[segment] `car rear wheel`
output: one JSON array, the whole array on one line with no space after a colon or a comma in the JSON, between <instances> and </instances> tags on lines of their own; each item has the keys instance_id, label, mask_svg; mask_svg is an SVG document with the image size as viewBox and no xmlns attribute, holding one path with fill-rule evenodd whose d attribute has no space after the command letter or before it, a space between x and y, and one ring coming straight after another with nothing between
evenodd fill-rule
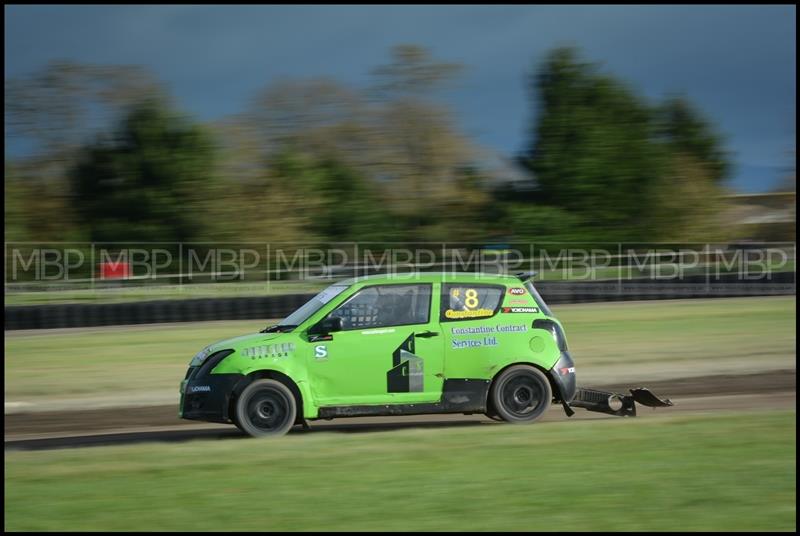
<instances>
[{"instance_id":1,"label":"car rear wheel","mask_svg":"<svg viewBox=\"0 0 800 536\"><path fill-rule=\"evenodd\" d=\"M491 394L492 408L497 415L507 422L523 424L536 421L545 413L550 406L552 398L552 391L549 381L541 371L532 367L519 365L510 367L499 375L493 383Z\"/></svg>"},{"instance_id":2,"label":"car rear wheel","mask_svg":"<svg viewBox=\"0 0 800 536\"><path fill-rule=\"evenodd\" d=\"M277 436L286 434L293 426L296 418L297 406L295 398L287 386L275 380L267 379L262 379L253 382L244 389L236 402L234 423L246 433L254 437Z\"/></svg>"}]
</instances>

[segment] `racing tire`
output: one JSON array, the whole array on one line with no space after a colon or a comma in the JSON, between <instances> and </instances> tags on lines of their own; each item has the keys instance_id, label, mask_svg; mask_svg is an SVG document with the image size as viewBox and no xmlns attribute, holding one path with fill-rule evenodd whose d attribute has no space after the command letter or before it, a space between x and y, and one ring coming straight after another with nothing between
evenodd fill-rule
<instances>
[{"instance_id":1,"label":"racing tire","mask_svg":"<svg viewBox=\"0 0 800 536\"><path fill-rule=\"evenodd\" d=\"M297 403L290 389L282 383L272 379L261 379L253 382L244 389L236 401L233 422L245 433L254 437L280 436L285 434L294 426L297 410Z\"/></svg>"},{"instance_id":2,"label":"racing tire","mask_svg":"<svg viewBox=\"0 0 800 536\"><path fill-rule=\"evenodd\" d=\"M549 409L552 398L552 391L549 381L541 371L533 367L521 365L509 367L493 381L490 397L491 403L490 408L501 418L509 423L522 424L532 423L540 418Z\"/></svg>"}]
</instances>

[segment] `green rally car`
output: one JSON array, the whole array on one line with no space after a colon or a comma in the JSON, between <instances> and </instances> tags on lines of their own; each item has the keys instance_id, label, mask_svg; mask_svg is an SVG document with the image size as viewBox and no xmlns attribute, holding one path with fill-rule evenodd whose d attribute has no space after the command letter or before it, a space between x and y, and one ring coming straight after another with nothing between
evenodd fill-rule
<instances>
[{"instance_id":1,"label":"green rally car","mask_svg":"<svg viewBox=\"0 0 800 536\"><path fill-rule=\"evenodd\" d=\"M232 423L251 436L280 435L309 420L344 417L450 413L483 413L494 419L517 423L531 423L540 418L555 401L571 416L575 406L616 415L635 415L635 401L650 406L672 405L655 397L647 389L633 389L630 396L577 388L575 368L562 327L534 287L528 275L418 273L354 278L332 284L276 325L257 333L216 342L193 357L180 390L180 416L185 419Z\"/></svg>"}]
</instances>

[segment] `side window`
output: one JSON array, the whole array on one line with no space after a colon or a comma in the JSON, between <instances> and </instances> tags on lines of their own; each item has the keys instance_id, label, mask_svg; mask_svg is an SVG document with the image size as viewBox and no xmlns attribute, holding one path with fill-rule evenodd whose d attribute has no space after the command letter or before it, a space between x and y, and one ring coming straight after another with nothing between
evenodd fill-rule
<instances>
[{"instance_id":1,"label":"side window","mask_svg":"<svg viewBox=\"0 0 800 536\"><path fill-rule=\"evenodd\" d=\"M416 324L424 324L429 322L431 295L431 285L389 285L366 287L359 291L344 303L332 311L328 316L342 318L343 330L361 329Z\"/></svg>"},{"instance_id":2,"label":"side window","mask_svg":"<svg viewBox=\"0 0 800 536\"><path fill-rule=\"evenodd\" d=\"M504 288L499 286L473 285L443 285L440 316L440 321L452 321L491 317L497 312L503 296Z\"/></svg>"}]
</instances>

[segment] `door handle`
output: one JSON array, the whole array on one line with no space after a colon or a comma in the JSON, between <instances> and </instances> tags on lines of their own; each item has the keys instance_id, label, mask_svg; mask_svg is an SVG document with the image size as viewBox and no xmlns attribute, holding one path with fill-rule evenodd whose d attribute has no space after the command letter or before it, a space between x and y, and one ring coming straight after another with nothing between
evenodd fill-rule
<instances>
[{"instance_id":1,"label":"door handle","mask_svg":"<svg viewBox=\"0 0 800 536\"><path fill-rule=\"evenodd\" d=\"M439 333L430 331L424 331L426 332L418 333L414 333L415 337L423 338L427 338L434 337L439 335Z\"/></svg>"}]
</instances>

